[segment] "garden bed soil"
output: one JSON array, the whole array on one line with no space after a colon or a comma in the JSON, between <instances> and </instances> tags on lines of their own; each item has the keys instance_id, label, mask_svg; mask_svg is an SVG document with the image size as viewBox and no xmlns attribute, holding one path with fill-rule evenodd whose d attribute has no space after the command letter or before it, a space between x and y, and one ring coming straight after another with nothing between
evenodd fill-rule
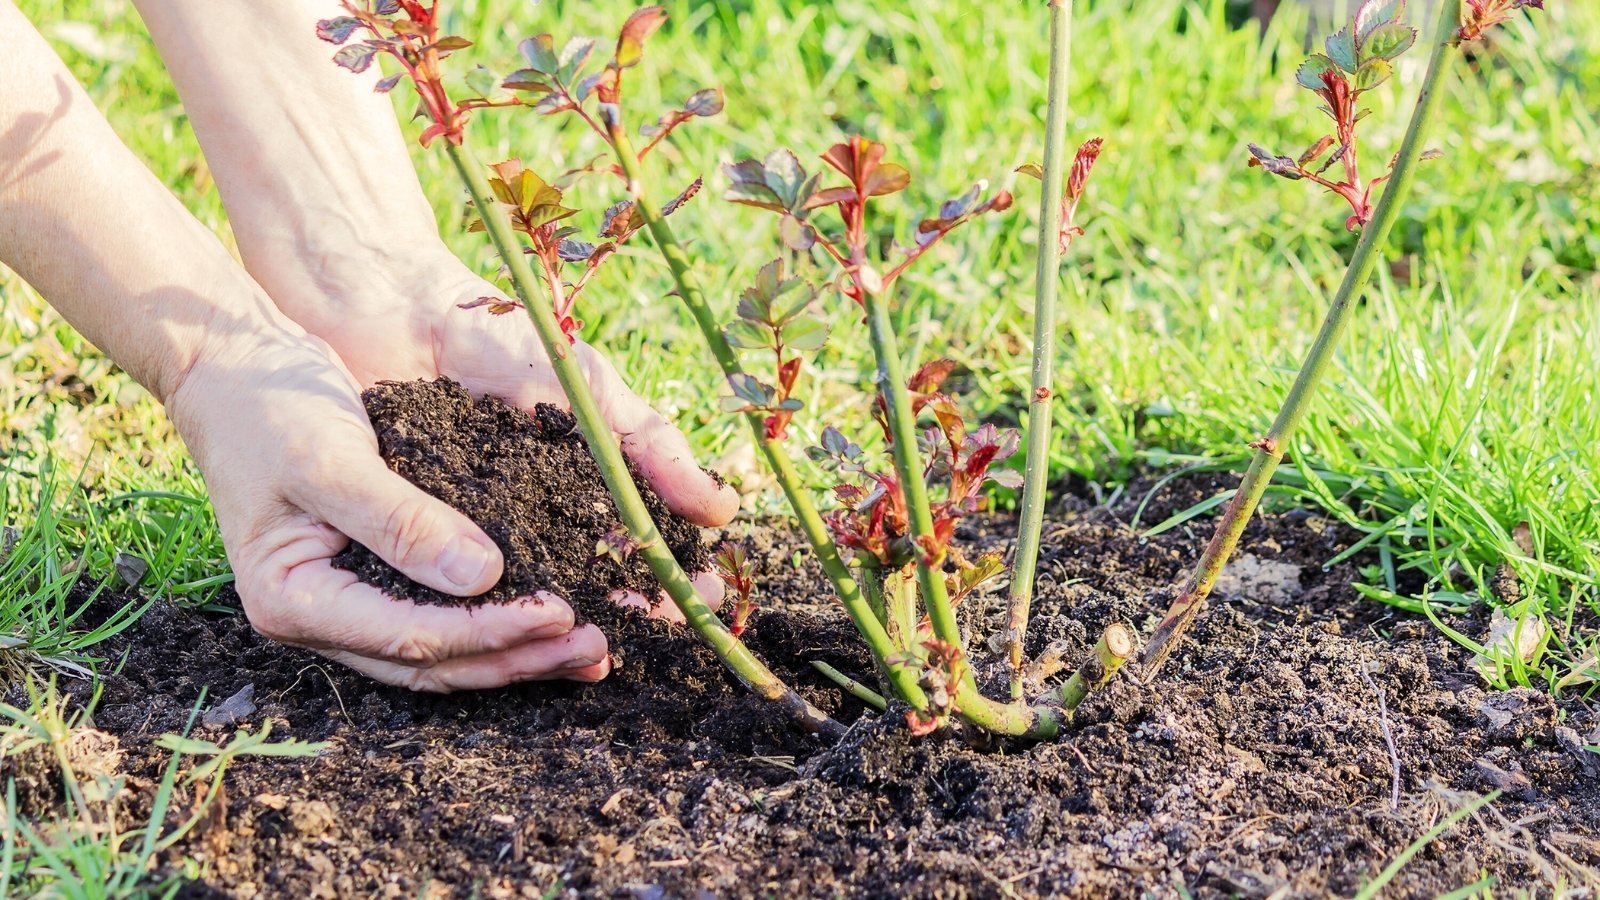
<instances>
[{"instance_id":1,"label":"garden bed soil","mask_svg":"<svg viewBox=\"0 0 1600 900\"><path fill-rule=\"evenodd\" d=\"M536 684L451 696L420 695L378 685L310 654L260 639L242 618L157 605L113 647L127 661L107 682L95 721L122 742L124 771L148 786L166 760L153 738L181 728L204 687L212 704L251 684L258 709L241 723L331 745L317 760L244 759L229 773L225 812L180 848L206 867L188 897L750 897L1179 897L1315 897L1352 894L1445 815L1494 786L1506 794L1423 848L1383 896L1433 897L1492 876L1500 893L1592 887L1600 860L1600 792L1593 753L1600 719L1578 702L1557 703L1538 691L1487 692L1466 653L1422 620L1356 599L1350 565L1322 568L1348 537L1318 517L1298 513L1255 522L1237 566L1168 667L1144 684L1135 671L1086 703L1072 732L1056 743L978 751L949 738L911 739L898 716L873 714L814 674L813 658L859 674L868 667L815 565L791 535L754 524L740 529L761 561L765 594L747 635L754 649L817 705L853 725L836 747L792 730L778 711L744 691L686 629L593 603L579 605L610 634L617 667L600 685ZM1075 499L1047 527L1031 653L1058 639L1085 649L1105 624L1120 619L1148 631L1198 543L1180 529L1143 541L1125 526L1131 507L1095 508ZM1178 481L1156 497L1144 520L1155 521L1217 490L1218 482ZM999 591L968 600L962 618L981 637L998 629L1003 605ZM1007 545L1009 520L975 519L958 536L966 548ZM1454 626L1480 637L1489 625L1481 611L1454 618ZM201 736L221 740L229 729L200 727ZM993 659L979 638L974 656Z\"/></svg>"}]
</instances>

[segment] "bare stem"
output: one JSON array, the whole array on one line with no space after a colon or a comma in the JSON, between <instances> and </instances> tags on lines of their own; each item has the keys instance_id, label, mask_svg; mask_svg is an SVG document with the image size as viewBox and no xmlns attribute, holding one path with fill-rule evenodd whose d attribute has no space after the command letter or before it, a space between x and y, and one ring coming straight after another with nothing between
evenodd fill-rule
<instances>
[{"instance_id":1,"label":"bare stem","mask_svg":"<svg viewBox=\"0 0 1600 900\"><path fill-rule=\"evenodd\" d=\"M882 712L887 711L887 703L884 697L857 680L841 672L827 663L820 660L811 660L810 665L820 673L851 695Z\"/></svg>"},{"instance_id":2,"label":"bare stem","mask_svg":"<svg viewBox=\"0 0 1600 900\"><path fill-rule=\"evenodd\" d=\"M1438 31L1420 93L1389 183L1354 252L1345 277L1328 310L1319 333L1268 434L1252 444L1257 451L1203 555L1147 644L1142 659L1151 675L1160 668L1202 608L1225 563L1234 550L1282 458L1286 446L1307 413L1311 397L1325 375L1338 344L1351 319L1414 180L1415 169L1444 88L1443 79L1452 50L1451 38L1458 26L1459 3L1455 0L1442 0Z\"/></svg>"},{"instance_id":3,"label":"bare stem","mask_svg":"<svg viewBox=\"0 0 1600 900\"><path fill-rule=\"evenodd\" d=\"M625 526L639 546L638 551L693 628L738 678L762 698L779 704L801 728L836 739L843 734L843 727L803 699L771 671L728 630L699 595L662 538L631 477L618 444L604 418L552 310L538 294L537 281L516 238L507 215L484 186L481 176L483 169L468 148L445 141L450 158L474 202L499 255L508 268L515 291L529 315Z\"/></svg>"},{"instance_id":4,"label":"bare stem","mask_svg":"<svg viewBox=\"0 0 1600 900\"><path fill-rule=\"evenodd\" d=\"M1113 623L1104 630L1093 652L1069 678L1043 699L1057 703L1069 711L1075 711L1087 696L1105 685L1134 653L1135 643L1133 631L1121 623Z\"/></svg>"},{"instance_id":5,"label":"bare stem","mask_svg":"<svg viewBox=\"0 0 1600 900\"><path fill-rule=\"evenodd\" d=\"M1052 432L1056 304L1060 279L1060 233L1063 223L1062 196L1065 178L1071 41L1071 0L1050 0L1050 51L1045 151L1036 277L1032 387L1028 424L1024 488L1015 557L1012 566L1005 642L1011 670L1010 695L1013 702L1023 699L1023 642L1028 626L1044 512L1049 486L1049 454Z\"/></svg>"}]
</instances>

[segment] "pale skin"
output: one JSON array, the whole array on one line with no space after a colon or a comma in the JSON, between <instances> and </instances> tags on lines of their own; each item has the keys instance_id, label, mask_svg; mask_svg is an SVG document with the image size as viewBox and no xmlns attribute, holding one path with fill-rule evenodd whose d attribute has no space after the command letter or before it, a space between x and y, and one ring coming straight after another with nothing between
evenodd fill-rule
<instances>
[{"instance_id":1,"label":"pale skin","mask_svg":"<svg viewBox=\"0 0 1600 900\"><path fill-rule=\"evenodd\" d=\"M487 688L534 679L599 680L610 671L605 637L591 625L575 628L571 607L550 593L468 611L394 601L328 561L354 539L418 582L463 597L487 591L503 574L500 552L477 525L386 469L358 397L359 388L381 381L450 376L472 390L524 406L564 399L527 320L456 310L456 303L499 291L454 259L440 238L388 100L371 89L377 75L355 76L329 63L332 48L314 38L313 23L335 13L326 0L136 0L181 96L223 198L244 265L124 146L44 40L10 0L0 0L0 26L8 51L0 60L0 260L27 280L81 332L162 401L204 474L246 613L256 630L276 640L303 645L381 681L429 691ZM624 449L674 512L708 527L728 522L739 498L699 469L682 434L631 391L603 356L580 342L578 357ZM720 581L706 575L695 579L707 599L721 597Z\"/></svg>"}]
</instances>

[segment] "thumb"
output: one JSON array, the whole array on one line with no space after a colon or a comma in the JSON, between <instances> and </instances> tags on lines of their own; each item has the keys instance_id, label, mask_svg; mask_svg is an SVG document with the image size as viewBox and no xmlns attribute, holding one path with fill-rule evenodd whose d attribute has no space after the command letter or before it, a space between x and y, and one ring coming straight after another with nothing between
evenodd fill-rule
<instances>
[{"instance_id":1,"label":"thumb","mask_svg":"<svg viewBox=\"0 0 1600 900\"><path fill-rule=\"evenodd\" d=\"M298 499L302 507L356 542L361 543L412 580L455 596L470 596L486 592L500 580L504 565L501 551L476 524L450 506L427 494L388 468L374 450L353 457L329 469L340 474L336 480L309 486Z\"/></svg>"}]
</instances>

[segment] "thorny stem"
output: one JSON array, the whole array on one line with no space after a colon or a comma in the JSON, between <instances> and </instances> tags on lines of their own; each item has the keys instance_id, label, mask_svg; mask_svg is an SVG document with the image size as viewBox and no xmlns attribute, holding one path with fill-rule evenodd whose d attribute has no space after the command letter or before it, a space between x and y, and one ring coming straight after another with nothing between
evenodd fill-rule
<instances>
[{"instance_id":1,"label":"thorny stem","mask_svg":"<svg viewBox=\"0 0 1600 900\"><path fill-rule=\"evenodd\" d=\"M865 289L858 278L856 283L864 296L869 322L870 337L877 361L879 389L884 397L892 441L893 458L904 496L911 535L916 546L916 569L922 598L936 638L956 647L964 646L940 566L942 559L928 559L934 536L934 527L922 461L918 452L916 427L904 371L890 317L888 299L880 292Z\"/></svg>"},{"instance_id":2,"label":"thorny stem","mask_svg":"<svg viewBox=\"0 0 1600 900\"><path fill-rule=\"evenodd\" d=\"M630 475L624 459L549 304L540 301L534 276L505 212L484 187L480 174L483 169L469 148L447 141L445 147L509 273L517 296L527 310L623 522L639 546L638 551L691 626L735 674L760 697L778 704L804 729L837 740L844 728L797 694L761 662L722 623L700 596L664 542ZM560 278L551 279L551 289L559 293Z\"/></svg>"},{"instance_id":3,"label":"thorny stem","mask_svg":"<svg viewBox=\"0 0 1600 900\"><path fill-rule=\"evenodd\" d=\"M844 608L901 699L919 708L927 703L916 674L909 666L891 661L898 651L844 562L783 444L766 436L764 422L759 412L746 415L756 443L762 450L823 569L834 586ZM613 114L607 119L607 137L625 177L629 191L671 273L681 299L693 315L706 343L727 377L744 373L737 355L720 330L713 313L691 271L690 261L667 221L645 198L639 160L619 119Z\"/></svg>"},{"instance_id":4,"label":"thorny stem","mask_svg":"<svg viewBox=\"0 0 1600 900\"><path fill-rule=\"evenodd\" d=\"M1071 36L1071 0L1050 0L1050 54L1045 149L1035 296L1032 383L1023 494L1015 557L1012 565L1005 642L1011 671L1010 696L1014 702L1023 699L1023 642L1028 624L1048 486L1049 451L1052 428L1056 303L1060 279L1060 234L1063 222L1062 196L1066 158L1066 121L1068 109Z\"/></svg>"},{"instance_id":5,"label":"thorny stem","mask_svg":"<svg viewBox=\"0 0 1600 900\"><path fill-rule=\"evenodd\" d=\"M1442 0L1436 43L1430 56L1421 91L1387 187L1356 248L1345 277L1325 317L1323 325L1269 433L1251 445L1257 452L1218 525L1210 544L1149 641L1141 660L1152 675L1160 668L1201 609L1227 559L1232 554L1282 458L1284 449L1308 411L1310 398L1324 376L1340 339L1345 331L1409 191L1428 130L1444 90L1443 79L1452 47L1452 38L1459 24L1460 0Z\"/></svg>"},{"instance_id":6,"label":"thorny stem","mask_svg":"<svg viewBox=\"0 0 1600 900\"><path fill-rule=\"evenodd\" d=\"M887 711L887 703L884 697L854 678L846 675L827 663L820 660L811 660L811 666L848 693L881 712Z\"/></svg>"}]
</instances>

